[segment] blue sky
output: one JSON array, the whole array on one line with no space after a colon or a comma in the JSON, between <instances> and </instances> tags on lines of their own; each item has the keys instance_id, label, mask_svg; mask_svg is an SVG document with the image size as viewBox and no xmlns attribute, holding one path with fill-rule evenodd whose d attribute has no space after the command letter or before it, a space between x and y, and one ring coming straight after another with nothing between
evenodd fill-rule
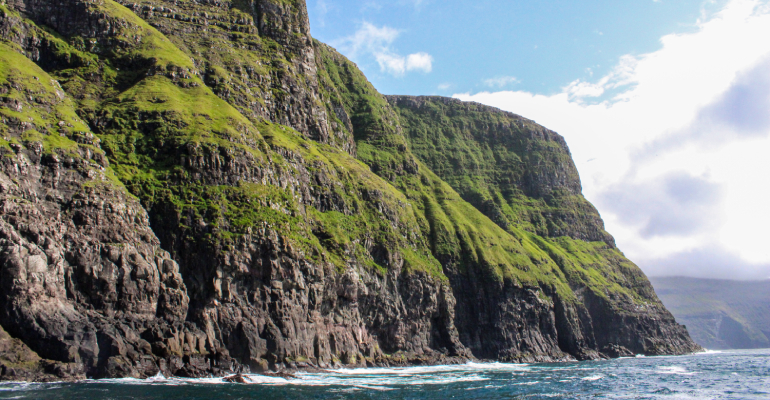
<instances>
[{"instance_id":1,"label":"blue sky","mask_svg":"<svg viewBox=\"0 0 770 400\"><path fill-rule=\"evenodd\" d=\"M311 33L315 38L334 46L354 60L379 90L386 94L447 94L505 88L552 94L573 81L607 73L622 55L647 53L660 48L660 38L666 34L691 31L703 13L713 12L723 5L723 1L705 3L701 0L598 0L577 2L568 0L519 1L465 0L371 0L361 1L339 0L309 0L308 6L311 22ZM396 33L386 48L395 55L428 54L433 58L430 72L418 69L402 73L382 69L371 51L352 52L347 39L364 29L367 24L379 29L391 29Z\"/></svg>"},{"instance_id":2,"label":"blue sky","mask_svg":"<svg viewBox=\"0 0 770 400\"><path fill-rule=\"evenodd\" d=\"M578 168L586 198L596 205L620 249L650 276L686 276L729 279L770 279L770 206L770 186L770 0L728 0L518 1L402 0L384 1L310 0L311 33L355 61L379 90L386 94L438 94L490 105L530 118L564 136Z\"/></svg>"}]
</instances>

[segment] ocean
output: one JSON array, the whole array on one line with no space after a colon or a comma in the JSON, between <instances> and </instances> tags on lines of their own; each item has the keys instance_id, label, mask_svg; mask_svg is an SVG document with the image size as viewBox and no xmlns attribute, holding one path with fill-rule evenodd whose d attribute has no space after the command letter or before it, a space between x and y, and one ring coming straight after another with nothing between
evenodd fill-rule
<instances>
[{"instance_id":1,"label":"ocean","mask_svg":"<svg viewBox=\"0 0 770 400\"><path fill-rule=\"evenodd\" d=\"M158 377L146 380L127 379L48 384L0 383L0 399L73 399L106 400L141 399L165 400L188 399L204 400L271 399L593 399L770 399L770 350L709 352L677 357L641 357L602 361L547 364L470 363L461 365L425 367L335 370L324 373L298 373L295 379L273 378L255 375L248 376L249 384L231 384L215 378L194 380Z\"/></svg>"}]
</instances>

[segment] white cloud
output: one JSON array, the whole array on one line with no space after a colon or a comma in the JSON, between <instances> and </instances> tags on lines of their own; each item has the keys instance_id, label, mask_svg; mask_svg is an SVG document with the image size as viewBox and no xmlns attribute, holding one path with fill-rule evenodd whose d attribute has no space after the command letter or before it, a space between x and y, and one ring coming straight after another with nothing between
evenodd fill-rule
<instances>
[{"instance_id":1,"label":"white cloud","mask_svg":"<svg viewBox=\"0 0 770 400\"><path fill-rule=\"evenodd\" d=\"M442 90L447 90L451 88L453 85L450 83L443 83L439 85L438 84L438 89L444 91Z\"/></svg>"},{"instance_id":2,"label":"white cloud","mask_svg":"<svg viewBox=\"0 0 770 400\"><path fill-rule=\"evenodd\" d=\"M406 67L407 71L422 71L428 73L432 71L433 57L427 53L421 52L420 53L410 54L406 59Z\"/></svg>"},{"instance_id":3,"label":"white cloud","mask_svg":"<svg viewBox=\"0 0 770 400\"><path fill-rule=\"evenodd\" d=\"M403 75L406 71L406 60L404 57L388 53L382 52L384 53L375 53L374 55L376 60L380 66L381 71L386 71L394 75Z\"/></svg>"},{"instance_id":4,"label":"white cloud","mask_svg":"<svg viewBox=\"0 0 770 400\"><path fill-rule=\"evenodd\" d=\"M391 45L400 34L398 30L385 26L379 28L369 22L364 22L358 30L352 35L334 42L334 45L346 52L349 57L353 58L357 58L363 53L371 53L375 54L385 52L389 49Z\"/></svg>"},{"instance_id":5,"label":"white cloud","mask_svg":"<svg viewBox=\"0 0 770 400\"><path fill-rule=\"evenodd\" d=\"M404 56L397 53L392 47L393 43L400 36L400 31L386 26L378 27L365 21L359 29L351 36L332 42L332 45L336 47L350 58L356 60L366 56L371 56L378 64L381 71L396 76L403 76L406 72L419 71L427 73L432 72L433 64L433 57L429 54L422 52L415 53Z\"/></svg>"},{"instance_id":6,"label":"white cloud","mask_svg":"<svg viewBox=\"0 0 770 400\"><path fill-rule=\"evenodd\" d=\"M376 1L373 1L369 0L371 1L366 1L361 4L360 12L363 14L368 12L371 10L377 12L381 11L383 7L383 5Z\"/></svg>"},{"instance_id":7,"label":"white cloud","mask_svg":"<svg viewBox=\"0 0 770 400\"><path fill-rule=\"evenodd\" d=\"M647 271L658 275L679 273L694 275L744 278L770 277L770 249L766 227L770 225L770 207L766 206L770 191L770 156L770 98L770 27L770 6L767 0L731 0L722 10L698 21L695 32L663 36L661 50L639 56L624 56L610 73L594 82L575 80L556 95L547 96L521 91L488 92L454 95L459 98L489 104L533 119L565 136L581 173L585 195L597 205L621 249ZM729 265L703 262L709 254ZM686 194L702 196L696 202Z\"/></svg>"},{"instance_id":8,"label":"white cloud","mask_svg":"<svg viewBox=\"0 0 770 400\"><path fill-rule=\"evenodd\" d=\"M500 89L510 85L515 84L520 82L516 77L508 76L503 76L501 77L497 77L484 80L484 85L490 87Z\"/></svg>"}]
</instances>

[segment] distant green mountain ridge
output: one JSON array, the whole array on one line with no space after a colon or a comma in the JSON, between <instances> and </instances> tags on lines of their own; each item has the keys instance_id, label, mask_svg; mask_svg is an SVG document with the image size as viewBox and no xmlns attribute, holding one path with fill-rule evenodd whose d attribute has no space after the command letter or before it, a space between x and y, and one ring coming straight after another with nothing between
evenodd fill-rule
<instances>
[{"instance_id":1,"label":"distant green mountain ridge","mask_svg":"<svg viewBox=\"0 0 770 400\"><path fill-rule=\"evenodd\" d=\"M770 347L770 280L762 281L742 281L714 280L680 277L652 277L650 279L659 297L680 323L685 324L694 341L709 349L749 349Z\"/></svg>"}]
</instances>

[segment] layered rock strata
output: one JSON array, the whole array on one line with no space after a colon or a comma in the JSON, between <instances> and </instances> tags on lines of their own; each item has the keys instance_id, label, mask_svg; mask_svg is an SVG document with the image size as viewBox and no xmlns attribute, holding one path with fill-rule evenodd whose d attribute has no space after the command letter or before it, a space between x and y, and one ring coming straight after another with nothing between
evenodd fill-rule
<instances>
[{"instance_id":1,"label":"layered rock strata","mask_svg":"<svg viewBox=\"0 0 770 400\"><path fill-rule=\"evenodd\" d=\"M659 302L643 273L620 253L592 206L581 197L579 178L562 137L520 117L447 99L385 98L373 88L356 66L327 46L311 40L304 1L275 0L182 2L159 0L119 4L110 0L8 0L0 3L0 208L0 327L0 378L37 380L166 375L201 376L295 368L461 362L472 358L509 361L556 361L628 354L681 354L699 349ZM461 160L506 159L495 168L477 168Z\"/></svg>"}]
</instances>

